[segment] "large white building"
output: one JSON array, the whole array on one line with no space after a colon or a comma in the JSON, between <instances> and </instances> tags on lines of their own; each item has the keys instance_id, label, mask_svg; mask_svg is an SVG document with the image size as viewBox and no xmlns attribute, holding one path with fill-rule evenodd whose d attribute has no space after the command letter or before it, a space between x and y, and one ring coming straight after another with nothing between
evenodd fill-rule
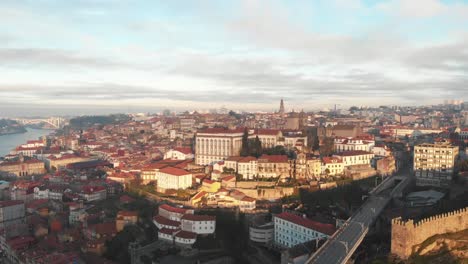
<instances>
[{"instance_id":1,"label":"large white building","mask_svg":"<svg viewBox=\"0 0 468 264\"><path fill-rule=\"evenodd\" d=\"M451 182L454 169L455 161L457 158L459 152L459 148L447 142L441 142L433 144L425 143L414 147L414 170L416 178L416 184L420 186L448 186Z\"/></svg>"},{"instance_id":2,"label":"large white building","mask_svg":"<svg viewBox=\"0 0 468 264\"><path fill-rule=\"evenodd\" d=\"M192 232L198 234L212 234L215 232L216 224L216 220L215 216L203 215L185 214L181 219L181 228L182 230Z\"/></svg>"},{"instance_id":3,"label":"large white building","mask_svg":"<svg viewBox=\"0 0 468 264\"><path fill-rule=\"evenodd\" d=\"M335 156L341 159L343 163L344 167L352 166L357 165L370 165L371 163L372 158L374 157L374 153L366 151L357 150L355 151L347 151L336 154Z\"/></svg>"},{"instance_id":4,"label":"large white building","mask_svg":"<svg viewBox=\"0 0 468 264\"><path fill-rule=\"evenodd\" d=\"M289 248L302 243L317 239L327 238L333 234L336 230L334 226L330 224L326 224L310 220L310 219L287 212L283 212L283 213L275 215L273 219L274 225L274 244L280 247Z\"/></svg>"},{"instance_id":5,"label":"large white building","mask_svg":"<svg viewBox=\"0 0 468 264\"><path fill-rule=\"evenodd\" d=\"M158 190L163 191L170 189L184 189L192 187L192 174L185 170L173 167L166 167L156 171L155 176L157 182L157 186Z\"/></svg>"},{"instance_id":6,"label":"large white building","mask_svg":"<svg viewBox=\"0 0 468 264\"><path fill-rule=\"evenodd\" d=\"M227 158L231 156L239 156L242 146L242 137L245 130L240 128L232 130L221 128L211 128L196 133L195 162L199 165L207 165Z\"/></svg>"}]
</instances>

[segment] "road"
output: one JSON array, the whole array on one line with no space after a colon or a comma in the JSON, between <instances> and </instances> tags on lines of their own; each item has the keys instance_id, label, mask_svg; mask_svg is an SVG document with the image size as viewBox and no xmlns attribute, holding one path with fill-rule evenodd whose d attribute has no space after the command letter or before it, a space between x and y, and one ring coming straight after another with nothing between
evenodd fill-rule
<instances>
[{"instance_id":1,"label":"road","mask_svg":"<svg viewBox=\"0 0 468 264\"><path fill-rule=\"evenodd\" d=\"M345 223L343 227L342 227L330 237L324 245L307 260L306 264L325 264L346 263L360 244L367 234L369 229L380 214L391 200L393 194L401 191L411 180L411 177L399 176L391 176L393 180L402 180L399 184L391 189L376 187L379 191L371 194L367 200ZM388 185L388 181L382 183Z\"/></svg>"}]
</instances>

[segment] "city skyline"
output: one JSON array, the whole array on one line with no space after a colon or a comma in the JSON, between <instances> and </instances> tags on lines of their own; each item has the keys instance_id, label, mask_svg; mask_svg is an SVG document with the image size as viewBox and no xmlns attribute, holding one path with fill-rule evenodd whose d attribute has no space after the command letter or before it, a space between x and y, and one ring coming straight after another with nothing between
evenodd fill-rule
<instances>
[{"instance_id":1,"label":"city skyline","mask_svg":"<svg viewBox=\"0 0 468 264\"><path fill-rule=\"evenodd\" d=\"M3 22L0 26L0 66L4 74L0 84L0 112L4 115L23 115L82 114L124 112L152 112L164 109L182 110L219 108L272 111L278 109L280 99L284 98L286 109L307 110L330 108L337 102L342 109L352 105L422 105L442 103L446 99L468 100L465 84L468 78L468 1L355 1L351 0L319 1L223 1L166 1L86 0L71 2L43 0L39 1L2 1L0 12Z\"/></svg>"}]
</instances>

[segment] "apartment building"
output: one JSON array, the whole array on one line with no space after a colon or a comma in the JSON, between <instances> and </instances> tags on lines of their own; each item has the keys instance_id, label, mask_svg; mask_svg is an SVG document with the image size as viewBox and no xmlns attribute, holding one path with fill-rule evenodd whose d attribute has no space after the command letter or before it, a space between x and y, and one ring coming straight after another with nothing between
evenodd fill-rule
<instances>
[{"instance_id":1,"label":"apartment building","mask_svg":"<svg viewBox=\"0 0 468 264\"><path fill-rule=\"evenodd\" d=\"M459 148L447 142L437 142L433 144L425 143L414 147L414 170L416 178L416 184L420 186L432 186L445 187L449 185L452 179L455 162L459 153Z\"/></svg>"}]
</instances>

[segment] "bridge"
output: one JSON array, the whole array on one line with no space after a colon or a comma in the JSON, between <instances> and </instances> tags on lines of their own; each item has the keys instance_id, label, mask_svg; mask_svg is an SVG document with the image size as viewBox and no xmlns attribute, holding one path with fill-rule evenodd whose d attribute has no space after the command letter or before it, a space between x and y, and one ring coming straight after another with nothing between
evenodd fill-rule
<instances>
[{"instance_id":1,"label":"bridge","mask_svg":"<svg viewBox=\"0 0 468 264\"><path fill-rule=\"evenodd\" d=\"M403 191L412 181L412 177L408 176L390 176L370 192L369 196L364 204L344 223L342 227L335 232L306 262L308 264L331 264L346 263L351 257L355 251L364 239L372 225L383 210L389 203L393 197L401 196Z\"/></svg>"},{"instance_id":2,"label":"bridge","mask_svg":"<svg viewBox=\"0 0 468 264\"><path fill-rule=\"evenodd\" d=\"M61 128L65 125L65 119L61 117L52 117L48 118L20 118L12 119L23 125L28 125L45 123L56 129Z\"/></svg>"}]
</instances>

